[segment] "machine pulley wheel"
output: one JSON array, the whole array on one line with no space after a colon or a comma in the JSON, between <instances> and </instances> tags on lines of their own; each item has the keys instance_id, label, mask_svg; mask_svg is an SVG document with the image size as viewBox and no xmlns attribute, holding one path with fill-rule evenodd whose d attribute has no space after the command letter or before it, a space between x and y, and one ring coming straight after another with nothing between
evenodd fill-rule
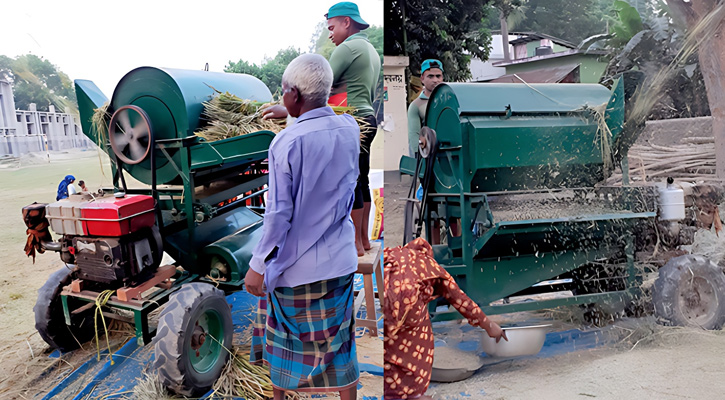
<instances>
[{"instance_id":1,"label":"machine pulley wheel","mask_svg":"<svg viewBox=\"0 0 725 400\"><path fill-rule=\"evenodd\" d=\"M225 349L231 349L232 343L233 325L230 307L226 300L224 292L207 283L196 282L183 285L181 289L172 295L168 303L160 315L157 334L154 339L155 367L164 386L175 393L187 396L195 396L206 393L220 375L229 357L229 352Z\"/></svg>"},{"instance_id":2,"label":"machine pulley wheel","mask_svg":"<svg viewBox=\"0 0 725 400\"><path fill-rule=\"evenodd\" d=\"M151 149L152 141L150 119L144 110L137 106L131 105L127 105L121 107L114 112L109 125L109 141L113 151L120 160L127 164L131 165L141 163L148 155Z\"/></svg>"},{"instance_id":3,"label":"machine pulley wheel","mask_svg":"<svg viewBox=\"0 0 725 400\"><path fill-rule=\"evenodd\" d=\"M61 293L64 287L71 284L72 278L70 268L64 267L51 274L47 281L38 291L38 298L33 309L35 316L35 326L43 340L51 346L65 352L76 349L83 343L91 339L95 335L93 316L93 310L86 310L78 315L74 315L72 320L73 326L66 325L62 304ZM68 306L76 308L86 303L78 304L77 300L69 297Z\"/></svg>"},{"instance_id":4,"label":"machine pulley wheel","mask_svg":"<svg viewBox=\"0 0 725 400\"><path fill-rule=\"evenodd\" d=\"M669 260L659 271L659 275L654 285L652 300L654 304L655 314L658 319L668 325L691 326L707 329L720 329L725 322L725 275L720 267L705 257L694 255L685 255Z\"/></svg>"},{"instance_id":5,"label":"machine pulley wheel","mask_svg":"<svg viewBox=\"0 0 725 400\"><path fill-rule=\"evenodd\" d=\"M427 158L437 146L437 141L436 134L434 130L426 126L422 128L419 134L419 152L422 158Z\"/></svg>"}]
</instances>

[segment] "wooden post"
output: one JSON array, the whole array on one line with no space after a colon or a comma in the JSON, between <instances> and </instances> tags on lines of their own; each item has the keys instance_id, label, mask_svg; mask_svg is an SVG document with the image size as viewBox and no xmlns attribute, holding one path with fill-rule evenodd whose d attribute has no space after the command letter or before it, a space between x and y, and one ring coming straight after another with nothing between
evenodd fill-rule
<instances>
[{"instance_id":1,"label":"wooden post","mask_svg":"<svg viewBox=\"0 0 725 400\"><path fill-rule=\"evenodd\" d=\"M707 36L702 42L698 51L699 65L703 76L712 118L712 129L715 142L716 166L716 174L718 178L725 179L725 52L725 25L722 21L714 31L704 32ZM700 0L687 2L683 0L666 0L675 15L685 22L690 29L694 28L707 15L723 5L718 4L718 0Z\"/></svg>"}]
</instances>

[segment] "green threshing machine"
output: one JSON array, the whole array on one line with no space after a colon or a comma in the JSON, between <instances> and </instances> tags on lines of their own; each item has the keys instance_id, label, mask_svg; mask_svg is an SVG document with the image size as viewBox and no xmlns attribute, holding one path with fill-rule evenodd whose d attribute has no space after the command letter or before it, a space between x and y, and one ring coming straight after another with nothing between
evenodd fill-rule
<instances>
[{"instance_id":1,"label":"green threshing machine","mask_svg":"<svg viewBox=\"0 0 725 400\"><path fill-rule=\"evenodd\" d=\"M627 305L641 294L642 274L638 272L634 253L643 228L659 223L657 211L660 188L652 186L633 187L628 184L627 152L644 126L625 120L643 76L633 73L614 80L611 89L599 84L509 84L459 83L441 84L434 90L429 101L417 159L405 156L400 161L400 173L414 176L405 209L405 243L421 235L423 225L437 262L446 268L464 290L488 314L499 314L578 304ZM724 323L725 279L717 266L702 257L689 255L672 259L662 268L653 293L656 314L669 323L716 327ZM617 163L623 163L624 185L607 187L602 183ZM430 307L435 320L461 318L452 308L445 312L443 301ZM422 201L413 197L418 178L423 185Z\"/></svg>"},{"instance_id":2,"label":"green threshing machine","mask_svg":"<svg viewBox=\"0 0 725 400\"><path fill-rule=\"evenodd\" d=\"M220 374L228 356L233 330L230 308L225 299L225 292L241 289L252 251L262 232L263 195L267 183L266 160L273 132L261 131L209 143L193 133L205 124L202 103L211 99L216 90L254 101L269 102L272 98L270 91L260 80L248 75L143 67L130 72L118 83L110 102L91 81L77 80L75 85L84 133L111 157L114 188L104 192L78 194L51 204L30 206L36 216L44 211L51 227L60 237L57 241L42 243L45 249L58 251L66 266L51 276L40 292L35 309L37 330L50 345L65 351L72 349L95 334L93 314L96 303L101 304L105 316L135 323L138 341L147 344L155 334L155 362L161 379L169 389L184 395L196 395L209 388ZM165 303L155 331L149 327L148 314ZM126 186L126 174L149 186L143 189L134 189ZM160 265L164 251L176 261L176 265ZM107 102L107 114L99 113Z\"/></svg>"}]
</instances>

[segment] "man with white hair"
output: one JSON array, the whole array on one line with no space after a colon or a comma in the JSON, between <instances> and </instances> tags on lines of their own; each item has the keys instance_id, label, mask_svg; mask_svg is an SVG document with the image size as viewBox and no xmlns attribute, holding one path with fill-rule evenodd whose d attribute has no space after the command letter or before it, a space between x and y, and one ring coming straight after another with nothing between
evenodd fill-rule
<instances>
[{"instance_id":1,"label":"man with white hair","mask_svg":"<svg viewBox=\"0 0 725 400\"><path fill-rule=\"evenodd\" d=\"M284 399L284 391L339 392L342 400L355 399L359 374L354 337L353 311L353 276L357 269L357 253L355 243L355 229L350 216L357 179L360 129L354 118L348 115L337 116L327 104L333 78L331 67L324 57L314 54L304 54L292 61L285 70L282 80L283 102L289 114L298 119L274 138L269 149L269 189L262 236L254 251L245 280L246 291L260 297L259 310L253 332L251 361L269 364L275 399Z\"/></svg>"}]
</instances>

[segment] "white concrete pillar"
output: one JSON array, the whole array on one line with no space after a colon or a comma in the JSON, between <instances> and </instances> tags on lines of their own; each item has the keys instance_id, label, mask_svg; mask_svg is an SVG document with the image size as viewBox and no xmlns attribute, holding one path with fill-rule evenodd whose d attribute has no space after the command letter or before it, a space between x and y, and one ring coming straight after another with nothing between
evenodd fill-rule
<instances>
[{"instance_id":1,"label":"white concrete pillar","mask_svg":"<svg viewBox=\"0 0 725 400\"><path fill-rule=\"evenodd\" d=\"M383 128L385 140L384 144L385 158L384 167L385 171L399 170L399 160L402 155L408 155L407 122L407 96L405 76L405 69L409 62L408 57L400 56L384 56L384 115Z\"/></svg>"}]
</instances>

